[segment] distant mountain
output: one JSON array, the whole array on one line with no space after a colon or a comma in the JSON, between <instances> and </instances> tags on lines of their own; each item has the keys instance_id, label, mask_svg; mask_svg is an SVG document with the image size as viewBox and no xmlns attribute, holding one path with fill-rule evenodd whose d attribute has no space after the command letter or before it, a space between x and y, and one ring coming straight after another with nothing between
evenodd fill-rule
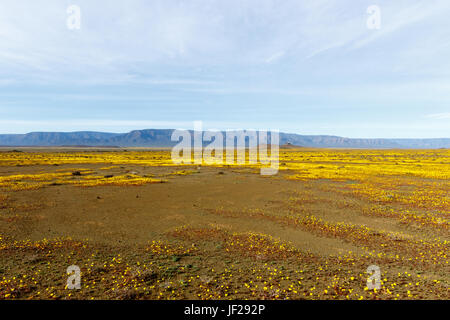
<instances>
[{"instance_id":1,"label":"distant mountain","mask_svg":"<svg viewBox=\"0 0 450 320\"><path fill-rule=\"evenodd\" d=\"M171 136L174 129L146 129L144 130L136 130L126 133L110 133L86 131L76 132L33 132L25 134L0 134L0 146L94 146L129 147L173 147L177 142L171 141ZM331 148L433 148L450 148L450 138L424 139L355 139L336 136L318 135L304 135L285 133L280 133L280 145L290 145L306 147Z\"/></svg>"},{"instance_id":2,"label":"distant mountain","mask_svg":"<svg viewBox=\"0 0 450 320\"><path fill-rule=\"evenodd\" d=\"M91 146L110 145L110 139L120 134L112 133L94 132L85 131L81 132L33 132L25 134L0 134L0 145L5 146L64 146L87 145Z\"/></svg>"},{"instance_id":3,"label":"distant mountain","mask_svg":"<svg viewBox=\"0 0 450 320\"><path fill-rule=\"evenodd\" d=\"M391 140L407 148L428 148L432 149L443 148L450 148L449 139L447 138L443 138L439 139L397 139Z\"/></svg>"},{"instance_id":4,"label":"distant mountain","mask_svg":"<svg viewBox=\"0 0 450 320\"><path fill-rule=\"evenodd\" d=\"M116 145L124 147L169 147L174 146L177 142L171 141L171 136L174 129L146 129L144 130L136 130L113 137L110 140L111 144Z\"/></svg>"},{"instance_id":5,"label":"distant mountain","mask_svg":"<svg viewBox=\"0 0 450 320\"><path fill-rule=\"evenodd\" d=\"M289 144L307 147L339 148L403 148L402 144L396 141L387 139L355 139L336 136L318 135L304 135L280 133L280 144ZM446 144L450 146L450 140L449 138Z\"/></svg>"}]
</instances>

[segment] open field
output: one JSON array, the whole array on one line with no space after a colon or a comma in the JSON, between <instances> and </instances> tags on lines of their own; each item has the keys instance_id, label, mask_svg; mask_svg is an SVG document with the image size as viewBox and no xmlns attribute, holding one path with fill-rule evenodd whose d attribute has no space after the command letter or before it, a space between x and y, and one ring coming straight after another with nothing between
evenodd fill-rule
<instances>
[{"instance_id":1,"label":"open field","mask_svg":"<svg viewBox=\"0 0 450 320\"><path fill-rule=\"evenodd\" d=\"M276 176L261 176L257 165L236 166L173 165L168 150L95 150L27 149L11 151L4 149L0 152L0 299L331 299L450 299L450 267L449 263L450 241L450 150L340 150L291 148L280 150L280 170ZM81 269L81 290L66 290L66 268L77 264ZM381 270L381 290L368 290L366 268L376 264Z\"/></svg>"}]
</instances>

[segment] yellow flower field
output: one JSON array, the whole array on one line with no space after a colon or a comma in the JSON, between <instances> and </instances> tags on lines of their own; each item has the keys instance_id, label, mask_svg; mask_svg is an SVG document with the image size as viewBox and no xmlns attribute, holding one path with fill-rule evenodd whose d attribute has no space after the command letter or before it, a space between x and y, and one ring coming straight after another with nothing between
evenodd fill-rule
<instances>
[{"instance_id":1,"label":"yellow flower field","mask_svg":"<svg viewBox=\"0 0 450 320\"><path fill-rule=\"evenodd\" d=\"M74 151L43 150L19 152L0 151L0 299L356 299L449 299L450 205L450 150L335 150L297 148L280 150L278 175L259 176L260 164L173 164L170 151L145 150L113 151L78 150ZM75 264L81 268L81 290L68 290L66 268ZM368 289L366 270L372 264L381 269L380 289Z\"/></svg>"}]
</instances>

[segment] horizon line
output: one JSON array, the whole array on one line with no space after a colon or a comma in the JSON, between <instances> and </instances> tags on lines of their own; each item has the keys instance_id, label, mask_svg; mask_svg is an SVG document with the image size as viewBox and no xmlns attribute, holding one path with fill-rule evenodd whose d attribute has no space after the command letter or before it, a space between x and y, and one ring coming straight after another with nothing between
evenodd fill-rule
<instances>
[{"instance_id":1,"label":"horizon line","mask_svg":"<svg viewBox=\"0 0 450 320\"><path fill-rule=\"evenodd\" d=\"M302 136L314 136L333 137L349 139L382 140L431 140L446 139L450 139L450 137L437 137L429 138L417 137L397 138L391 137L387 138L377 137L352 137L330 134L304 134L300 133L277 130L250 129L207 129L205 130L200 130L203 132L229 132L246 130L247 131L265 131L269 132L276 131L283 134L292 134ZM194 131L194 129L166 128L145 128L141 129L134 129L127 131L119 132L88 130L61 131L31 131L23 133L0 133L0 135L24 135L36 133L84 133L88 132L93 133L114 134L119 135L126 134L134 131L157 130L183 130Z\"/></svg>"}]
</instances>

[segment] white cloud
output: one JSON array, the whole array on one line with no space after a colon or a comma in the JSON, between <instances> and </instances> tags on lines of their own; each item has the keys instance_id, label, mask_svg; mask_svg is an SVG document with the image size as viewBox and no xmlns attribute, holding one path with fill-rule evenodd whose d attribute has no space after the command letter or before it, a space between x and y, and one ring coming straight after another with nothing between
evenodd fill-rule
<instances>
[{"instance_id":1,"label":"white cloud","mask_svg":"<svg viewBox=\"0 0 450 320\"><path fill-rule=\"evenodd\" d=\"M279 59L285 55L285 52L284 51L280 51L272 55L265 60L266 63L270 63L275 61Z\"/></svg>"},{"instance_id":2,"label":"white cloud","mask_svg":"<svg viewBox=\"0 0 450 320\"><path fill-rule=\"evenodd\" d=\"M279 60L289 52L290 61L297 61L298 68L308 67L301 62L338 49L353 49L368 46L374 42L408 26L432 19L450 8L447 1L422 1L393 3L389 1L381 1L382 15L382 29L372 33L365 27L366 6L349 1L319 0L310 3L293 0L277 1L270 0L224 1L193 0L188 2L175 0L161 0L147 1L131 0L126 3L82 0L76 1L82 12L81 31L69 31L66 26L66 3L56 0L45 0L33 2L22 0L5 0L0 3L0 68L4 78L58 83L62 80L69 82L76 79L93 82L108 81L109 77L133 82L129 75L134 69L146 76L160 72L164 66L187 68L198 66L246 66L254 64L269 64ZM356 58L353 63L365 63ZM414 37L405 33L404 37Z\"/></svg>"},{"instance_id":3,"label":"white cloud","mask_svg":"<svg viewBox=\"0 0 450 320\"><path fill-rule=\"evenodd\" d=\"M446 112L448 113L443 113L429 114L425 116L428 118L437 119L439 120L450 119L450 112ZM449 126L450 128L450 125Z\"/></svg>"}]
</instances>

